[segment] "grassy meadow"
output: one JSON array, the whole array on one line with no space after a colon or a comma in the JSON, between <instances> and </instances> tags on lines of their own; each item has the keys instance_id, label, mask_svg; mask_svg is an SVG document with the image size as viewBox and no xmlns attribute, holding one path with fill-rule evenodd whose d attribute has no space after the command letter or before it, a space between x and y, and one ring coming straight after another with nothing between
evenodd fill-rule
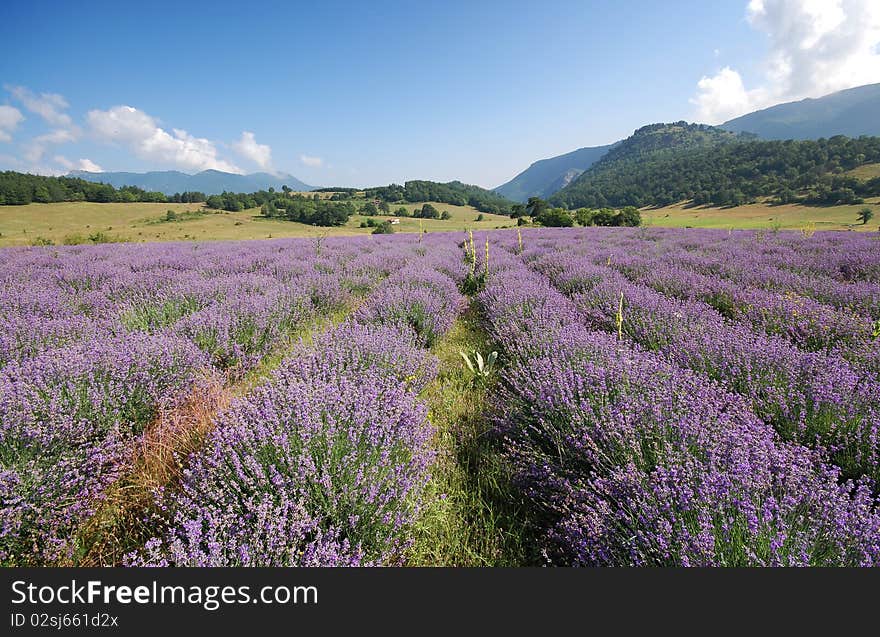
<instances>
[{"instance_id":1,"label":"grassy meadow","mask_svg":"<svg viewBox=\"0 0 880 637\"><path fill-rule=\"evenodd\" d=\"M365 216L354 214L343 227L322 227L262 217L257 209L234 212L210 210L197 203L112 203L65 202L22 206L0 206L0 246L29 245L50 241L55 244L88 243L91 235L102 233L102 240L139 242L207 240L233 240L370 234L374 228L360 228ZM690 207L684 202L660 208L648 208L641 210L645 226L735 229L798 229L877 231L880 220L880 198L871 198L866 204L823 207L818 206L751 204L734 208ZM451 220L403 218L394 226L395 232L418 232L421 226L426 232L485 230L515 226L515 221L506 216L483 213L483 221L476 221L479 212L470 206L458 206L434 202L436 209L450 212ZM866 226L857 221L858 211L866 205L875 210L875 217ZM423 204L402 204L412 212ZM173 211L177 219L167 220L169 210Z\"/></svg>"},{"instance_id":2,"label":"grassy meadow","mask_svg":"<svg viewBox=\"0 0 880 637\"><path fill-rule=\"evenodd\" d=\"M257 209L233 212L207 210L200 204L146 203L108 203L64 202L48 204L32 204L24 206L0 206L0 246L31 245L41 239L61 244L72 239L87 242L90 235L101 233L111 240L138 242L204 240L232 240L368 234L374 229L358 227L367 217L353 215L344 227L321 227L262 217ZM450 212L450 220L421 220L423 229L429 232L476 230L484 230L515 225L515 221L506 216L483 213L484 221L475 221L480 213L472 207L433 203L438 210ZM419 232L420 219L401 218L394 232ZM166 221L168 210L173 210L178 220ZM405 204L408 209L420 208L422 204Z\"/></svg>"},{"instance_id":3,"label":"grassy meadow","mask_svg":"<svg viewBox=\"0 0 880 637\"><path fill-rule=\"evenodd\" d=\"M880 198L870 198L865 204L830 206L806 206L794 204L772 205L765 203L755 203L732 208L723 208L702 206L690 207L684 202L660 208L645 208L641 212L644 225L659 227L737 229L767 229L798 230L814 225L816 230L836 230L877 231L880 223ZM875 211L874 219L865 225L858 221L858 212L866 206Z\"/></svg>"}]
</instances>

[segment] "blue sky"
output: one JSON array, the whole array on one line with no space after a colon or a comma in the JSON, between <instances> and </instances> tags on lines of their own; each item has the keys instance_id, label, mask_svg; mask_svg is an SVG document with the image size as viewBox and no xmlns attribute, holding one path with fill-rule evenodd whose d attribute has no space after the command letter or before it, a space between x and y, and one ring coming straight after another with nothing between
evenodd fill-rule
<instances>
[{"instance_id":1,"label":"blue sky","mask_svg":"<svg viewBox=\"0 0 880 637\"><path fill-rule=\"evenodd\" d=\"M78 167L126 170L180 169L190 173L208 167L242 171L288 172L315 185L374 185L411 179L460 180L488 187L500 185L538 159L619 139L646 123L684 119L717 122L747 110L815 92L846 88L816 81L805 87L795 68L787 88L781 86L772 66L780 50L803 48L803 31L789 42L792 21L826 40L846 25L874 17L871 1L843 0L844 21L795 0L644 2L314 2L171 2L5 2L0 9L0 168L52 173ZM876 45L871 31L857 58L868 69L845 79L851 85L873 79Z\"/></svg>"}]
</instances>

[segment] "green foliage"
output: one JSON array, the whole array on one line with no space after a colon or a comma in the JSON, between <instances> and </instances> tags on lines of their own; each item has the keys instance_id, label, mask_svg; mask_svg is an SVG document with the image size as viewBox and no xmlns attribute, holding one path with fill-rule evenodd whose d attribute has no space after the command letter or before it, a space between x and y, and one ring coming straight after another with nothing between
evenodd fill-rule
<instances>
[{"instance_id":1,"label":"green foliage","mask_svg":"<svg viewBox=\"0 0 880 637\"><path fill-rule=\"evenodd\" d=\"M126 186L118 189L108 184L92 182L77 178L65 177L51 177L20 173L12 171L0 172L0 205L26 205L32 203L52 203L70 201L85 201L98 203L131 202L165 202L169 199L162 193L146 191L138 187Z\"/></svg>"},{"instance_id":2,"label":"green foliage","mask_svg":"<svg viewBox=\"0 0 880 637\"><path fill-rule=\"evenodd\" d=\"M864 207L859 211L858 218L861 221L863 225L872 219L874 215L872 210L868 207Z\"/></svg>"},{"instance_id":3,"label":"green foliage","mask_svg":"<svg viewBox=\"0 0 880 637\"><path fill-rule=\"evenodd\" d=\"M261 208L261 212L264 216L320 226L339 226L344 225L355 211L354 205L348 201L323 200L315 196L309 196L272 193L262 191L245 196L256 201L265 200Z\"/></svg>"},{"instance_id":4,"label":"green foliage","mask_svg":"<svg viewBox=\"0 0 880 637\"><path fill-rule=\"evenodd\" d=\"M530 197L524 209L527 214L533 218L540 216L549 208L549 203L538 197Z\"/></svg>"},{"instance_id":5,"label":"green foliage","mask_svg":"<svg viewBox=\"0 0 880 637\"><path fill-rule=\"evenodd\" d=\"M450 220L452 216L451 215L448 210L444 210L441 212L440 219L443 220ZM479 215L480 219L482 215L482 214Z\"/></svg>"},{"instance_id":6,"label":"green foliage","mask_svg":"<svg viewBox=\"0 0 880 637\"><path fill-rule=\"evenodd\" d=\"M498 351L493 351L484 359L480 352L475 350L471 352L472 357L464 351L460 350L459 353L466 365L475 380L484 380L488 378L492 375L498 355Z\"/></svg>"},{"instance_id":7,"label":"green foliage","mask_svg":"<svg viewBox=\"0 0 880 637\"><path fill-rule=\"evenodd\" d=\"M378 214L379 210L375 204L371 200L365 203L360 212L360 214L367 216L374 216Z\"/></svg>"},{"instance_id":8,"label":"green foliage","mask_svg":"<svg viewBox=\"0 0 880 637\"><path fill-rule=\"evenodd\" d=\"M422 208L417 210L413 212L413 217L417 218L428 219L438 219L440 215L439 211L432 205L428 203L424 203Z\"/></svg>"},{"instance_id":9,"label":"green foliage","mask_svg":"<svg viewBox=\"0 0 880 637\"><path fill-rule=\"evenodd\" d=\"M500 214L510 214L514 202L507 199L493 192L474 185L470 185L457 181L442 183L416 180L407 182L402 186L397 184L365 190L365 197L370 198L376 198L390 203L405 202L415 203L432 201L454 205L470 205L481 212Z\"/></svg>"},{"instance_id":10,"label":"green foliage","mask_svg":"<svg viewBox=\"0 0 880 637\"><path fill-rule=\"evenodd\" d=\"M632 206L625 207L616 213L613 225L619 226L636 227L641 225L641 214L639 210Z\"/></svg>"},{"instance_id":11,"label":"green foliage","mask_svg":"<svg viewBox=\"0 0 880 637\"><path fill-rule=\"evenodd\" d=\"M394 229L391 223L386 220L376 225L375 229L373 230L372 234L394 234Z\"/></svg>"},{"instance_id":12,"label":"green foliage","mask_svg":"<svg viewBox=\"0 0 880 637\"><path fill-rule=\"evenodd\" d=\"M572 227L574 224L574 219L571 213L563 208L558 207L554 208L546 207L540 214L531 216L534 223L548 227Z\"/></svg>"},{"instance_id":13,"label":"green foliage","mask_svg":"<svg viewBox=\"0 0 880 637\"><path fill-rule=\"evenodd\" d=\"M742 133L737 135L712 127L679 122L674 124L655 124L638 130L629 138L615 147L576 180L550 198L550 204L579 208L663 206L690 199L697 205L737 206L753 201L760 197L774 197L778 203L800 202L825 205L861 203L864 197L880 194L880 178L861 180L843 173L866 163L880 162L880 137L849 138L842 136L816 140L760 141Z\"/></svg>"},{"instance_id":14,"label":"green foliage","mask_svg":"<svg viewBox=\"0 0 880 637\"><path fill-rule=\"evenodd\" d=\"M176 193L167 198L167 202L182 203L201 203L206 201L207 197L204 192L194 191L185 191L182 193Z\"/></svg>"},{"instance_id":15,"label":"green foliage","mask_svg":"<svg viewBox=\"0 0 880 637\"><path fill-rule=\"evenodd\" d=\"M484 215L481 213L477 215L477 216L475 219L476 222L479 222L484 221Z\"/></svg>"}]
</instances>

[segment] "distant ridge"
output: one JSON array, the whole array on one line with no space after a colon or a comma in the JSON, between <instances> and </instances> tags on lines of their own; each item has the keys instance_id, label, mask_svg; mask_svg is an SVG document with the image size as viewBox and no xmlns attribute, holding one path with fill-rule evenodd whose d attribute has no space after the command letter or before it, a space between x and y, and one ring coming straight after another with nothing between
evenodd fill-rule
<instances>
[{"instance_id":1,"label":"distant ridge","mask_svg":"<svg viewBox=\"0 0 880 637\"><path fill-rule=\"evenodd\" d=\"M721 128L734 132L749 132L769 140L830 138L839 134L855 138L863 135L880 136L880 83L839 91L822 97L781 104L741 116L722 124Z\"/></svg>"},{"instance_id":2,"label":"distant ridge","mask_svg":"<svg viewBox=\"0 0 880 637\"><path fill-rule=\"evenodd\" d=\"M494 189L496 193L514 201L524 202L534 196L546 198L565 187L602 157L613 145L586 147L558 156L537 161L508 182Z\"/></svg>"},{"instance_id":3,"label":"distant ridge","mask_svg":"<svg viewBox=\"0 0 880 637\"><path fill-rule=\"evenodd\" d=\"M73 171L68 175L94 182L103 182L117 187L126 186L136 186L145 190L162 192L167 195L187 191L203 192L208 195L226 192L253 192L270 188L279 190L285 185L295 191L311 191L315 188L288 174L273 175L269 173L261 172L244 175L213 170L207 170L192 175L178 171L154 171L142 173L126 172L105 172L99 173L83 171Z\"/></svg>"}]
</instances>

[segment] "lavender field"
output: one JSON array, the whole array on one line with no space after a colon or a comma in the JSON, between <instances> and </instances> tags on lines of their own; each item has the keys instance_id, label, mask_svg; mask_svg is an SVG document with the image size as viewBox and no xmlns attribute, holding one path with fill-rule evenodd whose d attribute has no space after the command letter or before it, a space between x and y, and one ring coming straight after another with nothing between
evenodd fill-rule
<instances>
[{"instance_id":1,"label":"lavender field","mask_svg":"<svg viewBox=\"0 0 880 637\"><path fill-rule=\"evenodd\" d=\"M874 233L802 233L659 229L586 228L282 240L237 242L8 248L0 252L0 563L9 566L113 565L184 566L550 565L719 566L880 566L880 242Z\"/></svg>"}]
</instances>

